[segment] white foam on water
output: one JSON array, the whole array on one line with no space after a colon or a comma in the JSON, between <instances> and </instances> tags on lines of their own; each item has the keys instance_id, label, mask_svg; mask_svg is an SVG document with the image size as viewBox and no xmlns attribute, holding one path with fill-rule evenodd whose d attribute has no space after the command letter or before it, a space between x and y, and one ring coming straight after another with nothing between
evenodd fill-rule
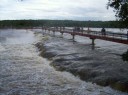
<instances>
[{"instance_id":1,"label":"white foam on water","mask_svg":"<svg viewBox=\"0 0 128 95\"><path fill-rule=\"evenodd\" d=\"M0 52L5 51L5 50L4 46L0 43Z\"/></svg>"},{"instance_id":2,"label":"white foam on water","mask_svg":"<svg viewBox=\"0 0 128 95\"><path fill-rule=\"evenodd\" d=\"M38 42L39 39L42 38L40 34L37 36L36 36L38 40L35 39L35 41L27 43L27 42L23 44L23 43L9 44L8 42L3 44L4 43L0 44L0 90L0 95L127 95L127 93L125 93L111 89L110 87L102 87L95 84L90 83L86 82L83 81L78 78L67 72L61 72L57 71L52 67L49 65L50 61L39 56L38 55L37 49L31 44L34 44L34 42Z\"/></svg>"}]
</instances>

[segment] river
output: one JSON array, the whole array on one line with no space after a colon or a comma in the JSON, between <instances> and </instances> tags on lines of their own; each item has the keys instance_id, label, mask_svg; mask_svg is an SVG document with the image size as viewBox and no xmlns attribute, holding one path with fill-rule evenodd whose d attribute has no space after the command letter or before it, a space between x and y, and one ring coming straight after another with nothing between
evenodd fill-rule
<instances>
[{"instance_id":1,"label":"river","mask_svg":"<svg viewBox=\"0 0 128 95\"><path fill-rule=\"evenodd\" d=\"M109 87L105 87L99 86L93 83L83 81L78 78L67 72L61 72L57 71L52 67L49 65L50 61L46 59L39 56L39 52L37 48L33 45L42 40L43 36L39 34L35 36L34 32L27 30L6 29L4 30L0 30L0 95L127 95L127 93L122 92L114 90Z\"/></svg>"}]
</instances>

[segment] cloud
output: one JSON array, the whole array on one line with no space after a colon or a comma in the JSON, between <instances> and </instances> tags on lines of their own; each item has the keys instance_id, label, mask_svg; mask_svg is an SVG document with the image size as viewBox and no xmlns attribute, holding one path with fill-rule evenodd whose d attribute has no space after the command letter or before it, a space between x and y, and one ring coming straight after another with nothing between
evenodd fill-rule
<instances>
[{"instance_id":1,"label":"cloud","mask_svg":"<svg viewBox=\"0 0 128 95\"><path fill-rule=\"evenodd\" d=\"M1 20L8 19L64 19L81 20L113 20L115 19L113 11L111 9L107 10L106 5L108 1L109 0L22 0L24 1L18 0L1 0L0 5L0 18Z\"/></svg>"}]
</instances>

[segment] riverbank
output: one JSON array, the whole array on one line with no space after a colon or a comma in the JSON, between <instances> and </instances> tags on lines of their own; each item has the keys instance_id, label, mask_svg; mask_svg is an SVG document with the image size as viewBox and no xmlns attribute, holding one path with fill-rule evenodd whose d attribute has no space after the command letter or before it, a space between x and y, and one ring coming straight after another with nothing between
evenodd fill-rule
<instances>
[{"instance_id":1,"label":"riverbank","mask_svg":"<svg viewBox=\"0 0 128 95\"><path fill-rule=\"evenodd\" d=\"M79 76L81 80L92 82L102 86L110 86L115 89L122 91L128 92L128 66L127 62L126 62L122 60L120 55L114 54L110 52L112 51L102 49L97 47L96 49L92 50L91 45L89 44L81 44L76 42L72 42L72 40L58 37L51 37L50 35L49 39L42 43L42 42L36 44L40 51L41 52L40 55L51 60L53 62L49 63L58 70L61 71L67 71L75 75L75 76Z\"/></svg>"}]
</instances>

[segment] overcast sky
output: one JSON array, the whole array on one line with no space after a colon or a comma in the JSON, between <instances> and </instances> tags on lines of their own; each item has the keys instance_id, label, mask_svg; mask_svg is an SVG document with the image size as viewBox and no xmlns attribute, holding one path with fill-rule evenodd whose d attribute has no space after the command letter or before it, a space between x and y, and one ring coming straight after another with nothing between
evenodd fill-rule
<instances>
[{"instance_id":1,"label":"overcast sky","mask_svg":"<svg viewBox=\"0 0 128 95\"><path fill-rule=\"evenodd\" d=\"M45 19L70 20L100 20L104 21L109 20L115 20L115 18L114 14L113 9L109 8L109 10L106 8L108 0L22 0L0 0L0 20L5 20L9 19L13 20L18 19Z\"/></svg>"}]
</instances>

